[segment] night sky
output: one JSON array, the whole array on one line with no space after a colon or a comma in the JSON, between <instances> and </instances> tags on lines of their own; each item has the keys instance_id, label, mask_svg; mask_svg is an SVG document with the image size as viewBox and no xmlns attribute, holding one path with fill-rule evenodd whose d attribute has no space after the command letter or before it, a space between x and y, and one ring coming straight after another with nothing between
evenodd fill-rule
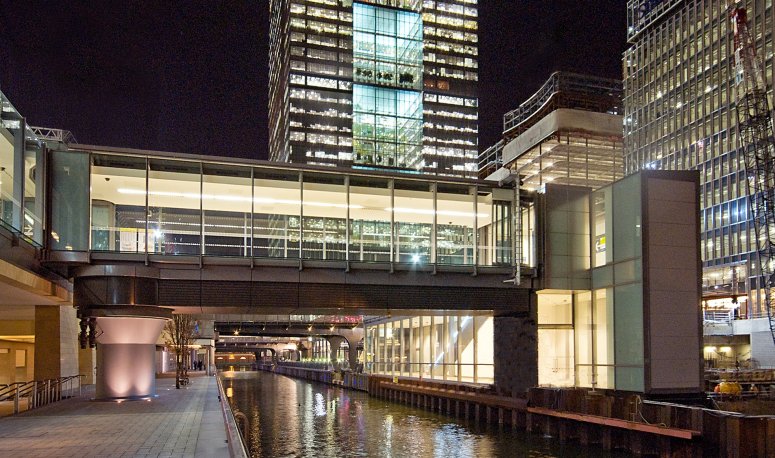
<instances>
[{"instance_id":1,"label":"night sky","mask_svg":"<svg viewBox=\"0 0 775 458\"><path fill-rule=\"evenodd\" d=\"M70 129L80 143L188 153L265 159L267 154L268 45L269 1L132 1L100 2L77 1L57 2L0 0L0 88L32 125ZM624 0L479 0L480 151L500 139L503 113L516 107L539 88L554 70L568 70L621 79L621 55L625 48L626 17Z\"/></svg>"}]
</instances>

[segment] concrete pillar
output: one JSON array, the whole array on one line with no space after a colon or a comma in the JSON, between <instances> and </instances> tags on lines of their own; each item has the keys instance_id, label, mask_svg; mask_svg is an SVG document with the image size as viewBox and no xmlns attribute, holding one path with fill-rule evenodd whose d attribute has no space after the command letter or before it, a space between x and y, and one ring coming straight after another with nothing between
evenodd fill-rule
<instances>
[{"instance_id":1,"label":"concrete pillar","mask_svg":"<svg viewBox=\"0 0 775 458\"><path fill-rule=\"evenodd\" d=\"M346 342L348 340L342 336L328 336L327 339L330 345L330 359L333 363L335 361L337 353L342 343Z\"/></svg>"},{"instance_id":2,"label":"concrete pillar","mask_svg":"<svg viewBox=\"0 0 775 458\"><path fill-rule=\"evenodd\" d=\"M357 350L356 346L358 341L353 341L348 339L348 362L351 370L355 372L358 364L357 354Z\"/></svg>"},{"instance_id":3,"label":"concrete pillar","mask_svg":"<svg viewBox=\"0 0 775 458\"><path fill-rule=\"evenodd\" d=\"M98 330L102 333L97 336L97 360L96 399L129 399L149 397L156 395L155 374L155 355L156 345L167 318L172 315L170 311L156 307L133 306L119 309L90 310L91 315L96 317Z\"/></svg>"},{"instance_id":4,"label":"concrete pillar","mask_svg":"<svg viewBox=\"0 0 775 458\"><path fill-rule=\"evenodd\" d=\"M215 354L215 343L213 340L210 347L208 347L208 375L216 375Z\"/></svg>"},{"instance_id":5,"label":"concrete pillar","mask_svg":"<svg viewBox=\"0 0 775 458\"><path fill-rule=\"evenodd\" d=\"M79 373L82 375L81 382L84 386L96 383L96 351L94 348L78 349L78 359Z\"/></svg>"},{"instance_id":6,"label":"concrete pillar","mask_svg":"<svg viewBox=\"0 0 775 458\"><path fill-rule=\"evenodd\" d=\"M34 365L34 379L39 380L78 375L79 373L78 336L78 324L75 307L69 306L53 306L41 305L35 307L35 340Z\"/></svg>"},{"instance_id":7,"label":"concrete pillar","mask_svg":"<svg viewBox=\"0 0 775 458\"><path fill-rule=\"evenodd\" d=\"M494 317L494 374L496 391L500 394L510 396L524 392L538 384L538 373L537 320L535 302L535 295L533 295L529 312L523 316L506 316Z\"/></svg>"}]
</instances>

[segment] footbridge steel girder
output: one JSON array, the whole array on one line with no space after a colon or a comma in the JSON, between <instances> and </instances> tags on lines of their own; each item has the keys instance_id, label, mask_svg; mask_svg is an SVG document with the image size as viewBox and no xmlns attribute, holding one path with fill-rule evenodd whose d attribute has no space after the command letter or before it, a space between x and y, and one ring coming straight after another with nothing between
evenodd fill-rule
<instances>
[{"instance_id":1,"label":"footbridge steel girder","mask_svg":"<svg viewBox=\"0 0 775 458\"><path fill-rule=\"evenodd\" d=\"M75 304L85 309L107 305L126 304L157 305L191 313L272 313L314 311L318 313L349 314L386 314L393 310L484 310L508 314L528 311L531 289L530 285L517 286L509 281L509 269L495 270L477 275L466 272L428 272L420 270L394 271L352 270L348 272L337 268L314 267L302 269L279 266L254 268L247 266L211 266L169 265L147 266L137 263L83 266L73 270Z\"/></svg>"}]
</instances>

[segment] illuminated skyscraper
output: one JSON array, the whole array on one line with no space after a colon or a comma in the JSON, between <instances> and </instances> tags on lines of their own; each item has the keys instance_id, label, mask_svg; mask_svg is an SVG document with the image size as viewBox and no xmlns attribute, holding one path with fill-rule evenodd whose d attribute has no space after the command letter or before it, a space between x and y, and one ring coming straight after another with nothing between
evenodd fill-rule
<instances>
[{"instance_id":1,"label":"illuminated skyscraper","mask_svg":"<svg viewBox=\"0 0 775 458\"><path fill-rule=\"evenodd\" d=\"M271 0L269 129L271 160L322 165L389 168L443 175L475 176L478 150L478 73L477 0L368 0L354 2L350 0Z\"/></svg>"},{"instance_id":2,"label":"illuminated skyscraper","mask_svg":"<svg viewBox=\"0 0 775 458\"><path fill-rule=\"evenodd\" d=\"M727 0L628 0L628 38L630 45L624 56L624 116L625 172L629 174L643 169L698 170L700 175L700 230L703 267L703 305L707 334L750 335L750 340L728 341L707 340L706 357L710 365L725 361L753 359L764 365L775 365L775 353L769 329L748 323L737 328L719 326L720 331L714 331L715 323L726 323L732 318L758 319L767 316L756 255L757 245L749 210L747 176L737 136L737 122L735 102L735 62L732 30ZM774 61L772 44L775 22L771 1L746 0L736 3L746 7L758 54L763 60L768 93L772 97L773 65ZM718 354L713 349L720 344L735 351ZM730 320L736 326L741 320Z\"/></svg>"}]
</instances>

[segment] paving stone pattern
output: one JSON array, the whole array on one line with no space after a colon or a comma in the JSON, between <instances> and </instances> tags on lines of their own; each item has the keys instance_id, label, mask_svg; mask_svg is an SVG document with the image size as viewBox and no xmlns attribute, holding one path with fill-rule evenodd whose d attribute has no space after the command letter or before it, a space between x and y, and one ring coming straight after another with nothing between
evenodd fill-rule
<instances>
[{"instance_id":1,"label":"paving stone pattern","mask_svg":"<svg viewBox=\"0 0 775 458\"><path fill-rule=\"evenodd\" d=\"M173 379L157 379L157 397L150 401L101 402L90 400L93 395L93 387L89 390L85 387L82 397L70 399L11 417L0 418L0 456L5 457L210 457L229 457L223 418L219 404L215 377L191 377L192 384L176 391Z\"/></svg>"}]
</instances>

